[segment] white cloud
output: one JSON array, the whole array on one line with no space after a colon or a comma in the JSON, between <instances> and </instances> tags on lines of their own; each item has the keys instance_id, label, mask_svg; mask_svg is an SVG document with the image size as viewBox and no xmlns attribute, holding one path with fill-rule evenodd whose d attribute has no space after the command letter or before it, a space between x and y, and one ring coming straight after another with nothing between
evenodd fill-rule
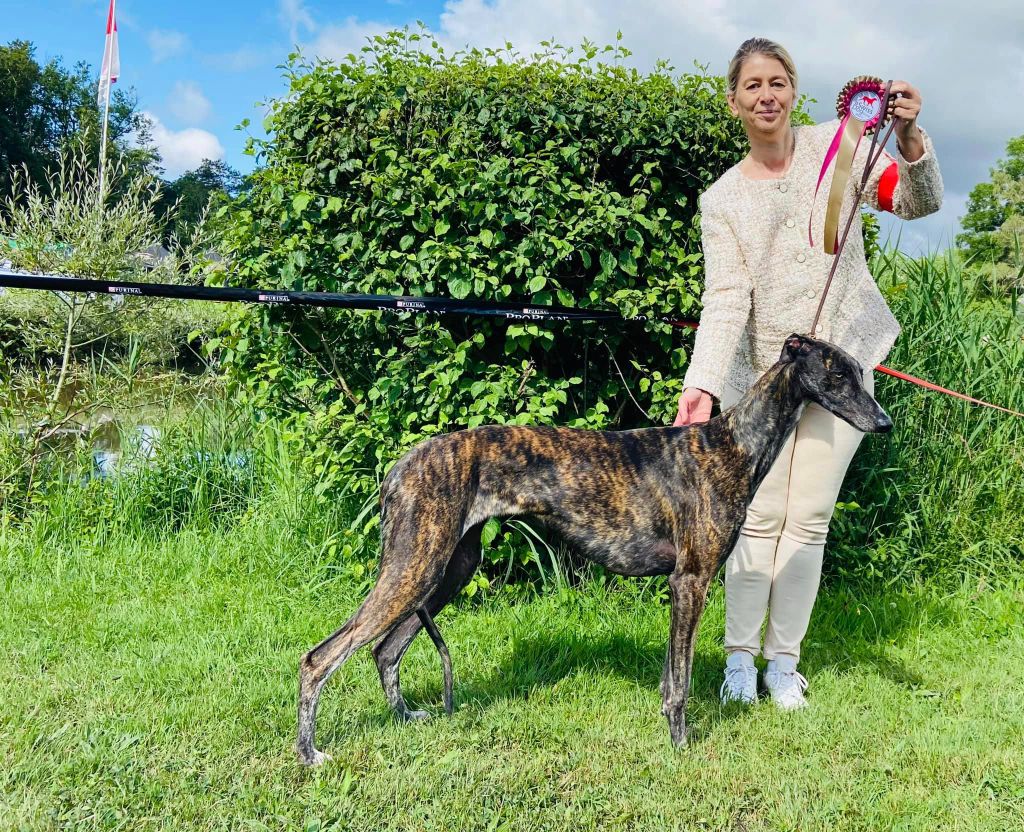
<instances>
[{"instance_id":1,"label":"white cloud","mask_svg":"<svg viewBox=\"0 0 1024 832\"><path fill-rule=\"evenodd\" d=\"M153 61L158 63L181 54L187 48L188 40L184 34L178 31L153 29L147 33L146 39L151 51Z\"/></svg>"},{"instance_id":2,"label":"white cloud","mask_svg":"<svg viewBox=\"0 0 1024 832\"><path fill-rule=\"evenodd\" d=\"M488 3L483 0L448 0L441 15L441 36L454 46L503 46L508 40L520 51L533 51L543 41L553 36L555 40L569 44L578 43L583 36L592 38L596 35L603 40L614 39L616 24L612 21L617 17L626 17L620 5L618 14L607 14L615 8L615 4L591 0L561 0L557 2L542 2L538 0L524 0L518 4L504 0ZM633 6L642 6L643 2L636 2ZM634 16L631 10L627 17Z\"/></svg>"},{"instance_id":3,"label":"white cloud","mask_svg":"<svg viewBox=\"0 0 1024 832\"><path fill-rule=\"evenodd\" d=\"M211 103L205 96L199 86L194 82L177 81L172 89L167 102L168 109L181 121L190 125L203 122L209 117L211 110Z\"/></svg>"},{"instance_id":4,"label":"white cloud","mask_svg":"<svg viewBox=\"0 0 1024 832\"><path fill-rule=\"evenodd\" d=\"M224 149L217 137L208 131L196 128L188 128L178 131L168 129L153 113L142 113L152 122L152 138L162 157L163 165L168 176L174 178L191 169L195 169L204 159L217 160L224 158Z\"/></svg>"},{"instance_id":5,"label":"white cloud","mask_svg":"<svg viewBox=\"0 0 1024 832\"><path fill-rule=\"evenodd\" d=\"M303 0L279 0L279 18L289 30L290 44L297 44L300 40L302 30L311 31L315 29L316 25Z\"/></svg>"},{"instance_id":6,"label":"white cloud","mask_svg":"<svg viewBox=\"0 0 1024 832\"><path fill-rule=\"evenodd\" d=\"M838 88L853 75L868 73L909 81L921 90L924 101L921 122L937 140L939 157L955 188L963 192L985 175L1009 137L1022 131L1018 107L1007 104L1024 96L1024 3L1009 4L999 0L977 0L968 7L952 0L935 0L924 15L914 4L892 4L885 0L795 2L778 6L768 18L763 13L763 4L749 0L681 2L677 0L634 0L627 6L615 0L448 0L442 18L442 38L455 44L499 45L509 38L521 51L551 37L570 46L587 37L599 43L611 43L618 29L624 33L623 43L635 53L631 62L648 69L658 57L671 59L680 69L689 69L693 59L709 64L712 72L724 74L733 51L744 38L757 35L776 39L790 49L800 72L802 90L818 100L811 113L819 121L832 117L831 106ZM951 32L956 32L955 48L944 48Z\"/></svg>"},{"instance_id":7,"label":"white cloud","mask_svg":"<svg viewBox=\"0 0 1024 832\"><path fill-rule=\"evenodd\" d=\"M362 48L367 45L367 39L392 29L392 25L370 21L361 22L352 17L343 23L327 25L319 28L313 41L302 47L318 57L334 60L343 60L349 53L359 55Z\"/></svg>"}]
</instances>

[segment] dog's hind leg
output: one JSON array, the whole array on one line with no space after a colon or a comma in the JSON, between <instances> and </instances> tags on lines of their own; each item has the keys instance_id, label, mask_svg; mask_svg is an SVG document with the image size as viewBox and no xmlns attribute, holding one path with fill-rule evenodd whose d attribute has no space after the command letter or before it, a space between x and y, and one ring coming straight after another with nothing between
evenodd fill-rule
<instances>
[{"instance_id":1,"label":"dog's hind leg","mask_svg":"<svg viewBox=\"0 0 1024 832\"><path fill-rule=\"evenodd\" d=\"M446 558L423 553L418 562L421 567L412 577L405 570L384 568L376 585L358 610L338 631L308 652L300 662L297 754L305 765L317 765L327 758L315 748L315 720L320 693L331 675L362 647L373 642L392 629L425 603L440 580Z\"/></svg>"},{"instance_id":2,"label":"dog's hind leg","mask_svg":"<svg viewBox=\"0 0 1024 832\"><path fill-rule=\"evenodd\" d=\"M372 649L386 698L398 719L405 721L413 721L429 718L429 712L422 710L410 710L407 705L401 692L399 680L399 667L405 652L422 627L419 617L414 614L409 616L381 639Z\"/></svg>"},{"instance_id":3,"label":"dog's hind leg","mask_svg":"<svg viewBox=\"0 0 1024 832\"><path fill-rule=\"evenodd\" d=\"M416 612L419 619L438 651L442 660L443 676L443 702L446 713L451 716L453 709L453 679L450 655L447 646L430 615L426 610L422 608Z\"/></svg>"},{"instance_id":4,"label":"dog's hind leg","mask_svg":"<svg viewBox=\"0 0 1024 832\"><path fill-rule=\"evenodd\" d=\"M375 645L372 652L376 661L385 695L398 718L407 721L427 718L429 714L425 711L409 711L401 692L399 678L399 668L406 651L423 626L420 617L415 614L409 616ZM436 617L469 581L479 565L481 559L480 542L480 527L476 526L467 532L457 545L440 586L423 607L431 617ZM435 639L445 667L445 687L444 698L446 711L451 714L452 700L450 658L448 660Z\"/></svg>"}]
</instances>

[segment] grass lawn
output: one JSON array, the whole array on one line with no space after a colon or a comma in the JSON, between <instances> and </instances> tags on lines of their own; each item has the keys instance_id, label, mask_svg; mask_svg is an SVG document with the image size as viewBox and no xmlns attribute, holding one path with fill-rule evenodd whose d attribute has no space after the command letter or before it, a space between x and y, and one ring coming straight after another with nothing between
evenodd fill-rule
<instances>
[{"instance_id":1,"label":"grass lawn","mask_svg":"<svg viewBox=\"0 0 1024 832\"><path fill-rule=\"evenodd\" d=\"M360 653L329 683L322 702L318 740L335 760L315 772L300 769L292 753L298 656L344 621L360 599L342 580L324 581L311 545L287 530L250 524L230 534L183 532L155 544L122 539L105 546L44 546L29 535L0 537L0 641L5 667L0 677L0 829L476 830L608 829L855 830L1007 830L1024 828L1024 575L996 588L972 581L950 594L922 588L867 594L833 588L820 596L801 668L809 678L812 709L781 715L771 705L719 707L723 597L717 585L701 628L690 707L691 743L682 753L671 750L657 692L667 635L668 607L636 590L610 591L596 585L514 603L493 599L446 612L438 621L453 653L457 713L421 724L396 725L386 707L368 650ZM440 713L441 666L427 638L419 638L402 666L408 700Z\"/></svg>"}]
</instances>

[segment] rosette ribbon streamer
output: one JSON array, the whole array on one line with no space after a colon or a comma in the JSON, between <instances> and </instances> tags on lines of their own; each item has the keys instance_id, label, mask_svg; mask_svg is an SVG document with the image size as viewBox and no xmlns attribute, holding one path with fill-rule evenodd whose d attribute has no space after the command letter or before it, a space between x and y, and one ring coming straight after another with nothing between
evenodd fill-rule
<instances>
[{"instance_id":1,"label":"rosette ribbon streamer","mask_svg":"<svg viewBox=\"0 0 1024 832\"><path fill-rule=\"evenodd\" d=\"M830 163L836 161L829 193L824 231L824 250L829 254L838 255L838 228L843 198L850 176L853 160L860 142L866 133L875 131L886 120L889 83L884 85L881 79L871 76L859 76L848 83L839 94L837 101L837 114L842 122L827 151L820 171L815 191L815 200ZM808 223L808 234L810 245L814 245L812 226L814 200Z\"/></svg>"},{"instance_id":2,"label":"rosette ribbon streamer","mask_svg":"<svg viewBox=\"0 0 1024 832\"><path fill-rule=\"evenodd\" d=\"M854 202L854 207L847 219L843 232L842 237L834 248L834 259L811 326L811 333L816 332L818 324L830 286L838 266L840 253L845 245L853 220L857 213L857 209L873 168L882 154L895 125L895 120L891 120L887 131L883 139L879 143L877 130L873 130L872 141L861 179L856 191ZM842 203L842 198L849 176L849 170L843 178L843 189L836 192L834 181L830 194L830 212L832 208L832 196L836 195L835 204L835 214L836 220ZM890 97L891 80L884 85L881 96L880 113L877 119L882 120L882 114L887 114ZM839 97L838 107L845 107L846 89L864 79L860 78L850 82ZM819 179L819 185L830 160L827 153ZM856 145L850 155L850 163L855 153ZM873 106L874 102L868 100L865 105ZM841 125L840 134L845 129ZM838 143L834 139L833 147ZM813 200L811 213L813 217Z\"/></svg>"}]
</instances>

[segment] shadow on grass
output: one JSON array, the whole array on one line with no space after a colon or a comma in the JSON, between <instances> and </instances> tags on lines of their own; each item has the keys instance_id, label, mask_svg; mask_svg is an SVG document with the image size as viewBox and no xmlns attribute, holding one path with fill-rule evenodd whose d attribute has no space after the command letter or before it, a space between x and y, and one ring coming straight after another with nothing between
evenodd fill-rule
<instances>
[{"instance_id":1,"label":"shadow on grass","mask_svg":"<svg viewBox=\"0 0 1024 832\"><path fill-rule=\"evenodd\" d=\"M511 625L512 650L499 666L481 675L459 658L458 644L452 644L456 676L454 692L457 704L471 704L485 708L514 700L527 700L539 688L548 688L575 675L588 673L611 674L656 692L659 687L668 637L666 628L663 641L616 632L614 626L590 635L581 624L549 632L517 631L517 625ZM814 674L830 668L841 674L872 672L910 691L921 685L922 679L892 654L892 647L905 642L907 635L935 625L956 623L956 610L948 600L901 592L859 595L854 591L842 588L820 593L803 650L800 669L814 685ZM718 708L718 694L725 656L720 648L709 646L706 632L695 654L689 711L697 740L708 735L721 720L734 719L744 711L740 707ZM403 689L411 706L425 708L442 719L440 666L430 662L430 672L405 673ZM375 730L393 719L381 696L379 705L356 718L356 731ZM720 644L720 633L714 633L710 640Z\"/></svg>"}]
</instances>

